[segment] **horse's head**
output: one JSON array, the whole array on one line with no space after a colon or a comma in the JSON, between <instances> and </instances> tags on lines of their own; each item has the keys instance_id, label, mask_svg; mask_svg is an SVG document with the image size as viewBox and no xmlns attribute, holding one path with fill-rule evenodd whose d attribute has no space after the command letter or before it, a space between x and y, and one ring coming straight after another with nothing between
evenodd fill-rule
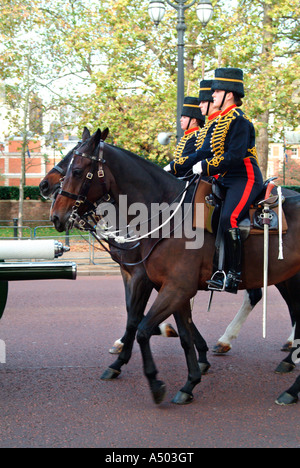
<instances>
[{"instance_id":1,"label":"horse's head","mask_svg":"<svg viewBox=\"0 0 300 468\"><path fill-rule=\"evenodd\" d=\"M60 182L62 178L66 175L67 169L75 151L81 146L83 142L85 142L90 138L90 134L89 130L85 127L83 131L82 138L72 150L53 168L49 172L41 182L39 186L40 191L41 195L45 198L51 198L56 192L60 187Z\"/></svg>"},{"instance_id":2,"label":"horse's head","mask_svg":"<svg viewBox=\"0 0 300 468\"><path fill-rule=\"evenodd\" d=\"M101 149L108 132L107 128L103 133L98 129L91 137L76 150L70 163L65 177L51 210L51 220L60 233L71 227L74 221L74 214L81 216L92 209L95 203L101 199L108 191L106 174L104 173L101 153Z\"/></svg>"}]
</instances>

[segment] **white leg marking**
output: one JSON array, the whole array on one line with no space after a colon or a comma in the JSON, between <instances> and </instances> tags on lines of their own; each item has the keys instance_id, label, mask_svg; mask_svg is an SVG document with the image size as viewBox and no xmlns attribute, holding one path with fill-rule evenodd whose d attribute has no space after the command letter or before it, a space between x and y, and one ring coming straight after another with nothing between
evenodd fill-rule
<instances>
[{"instance_id":1,"label":"white leg marking","mask_svg":"<svg viewBox=\"0 0 300 468\"><path fill-rule=\"evenodd\" d=\"M231 341L237 337L240 331L248 316L253 309L254 308L251 304L249 296L246 290L244 296L244 301L240 309L232 321L228 326L223 336L220 337L218 341L225 344L231 344Z\"/></svg>"}]
</instances>

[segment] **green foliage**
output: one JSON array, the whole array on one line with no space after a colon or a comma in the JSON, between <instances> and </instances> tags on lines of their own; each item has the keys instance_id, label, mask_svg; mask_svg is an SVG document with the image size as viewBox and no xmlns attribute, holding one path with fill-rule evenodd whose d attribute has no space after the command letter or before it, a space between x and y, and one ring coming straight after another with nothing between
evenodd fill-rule
<instances>
[{"instance_id":1,"label":"green foliage","mask_svg":"<svg viewBox=\"0 0 300 468\"><path fill-rule=\"evenodd\" d=\"M19 187L15 187L14 186L10 187L0 187L0 200L19 200ZM24 191L24 199L27 200L44 200L41 196L40 194L39 187L33 186L25 186Z\"/></svg>"},{"instance_id":2,"label":"green foliage","mask_svg":"<svg viewBox=\"0 0 300 468\"><path fill-rule=\"evenodd\" d=\"M19 198L19 187L0 187L0 199L3 200L18 200Z\"/></svg>"},{"instance_id":3,"label":"green foliage","mask_svg":"<svg viewBox=\"0 0 300 468\"><path fill-rule=\"evenodd\" d=\"M62 124L67 128L77 128L80 136L84 124L92 129L109 127L111 141L163 165L173 156L175 138L169 147L159 146L156 135L162 131L176 131L177 56L176 11L168 6L164 20L156 29L148 15L148 0L58 0L38 1L3 0L0 21L0 78L14 77L18 92L14 99L15 109L22 93L22 64L30 53L31 65L31 89L38 95L48 93L48 108L63 108ZM196 5L186 11L186 94L197 95L204 65L206 78L212 78L214 69L219 66L236 66L244 69L246 94L243 107L255 124L259 136L261 129L267 129L267 135L270 139L284 128L294 129L299 125L299 100L295 99L299 88L300 46L300 0L239 0L232 2L225 0L213 0L215 13L212 21L203 29L196 16ZM28 41L21 41L30 28L35 37L34 49L28 49Z\"/></svg>"}]
</instances>

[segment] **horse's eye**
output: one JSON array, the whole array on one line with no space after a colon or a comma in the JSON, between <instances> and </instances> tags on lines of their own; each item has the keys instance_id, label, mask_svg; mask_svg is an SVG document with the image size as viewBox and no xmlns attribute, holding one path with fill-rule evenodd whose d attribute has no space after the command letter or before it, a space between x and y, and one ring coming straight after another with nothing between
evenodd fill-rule
<instances>
[{"instance_id":1,"label":"horse's eye","mask_svg":"<svg viewBox=\"0 0 300 468\"><path fill-rule=\"evenodd\" d=\"M83 170L79 169L74 169L73 172L73 176L77 178L81 178L83 174Z\"/></svg>"}]
</instances>

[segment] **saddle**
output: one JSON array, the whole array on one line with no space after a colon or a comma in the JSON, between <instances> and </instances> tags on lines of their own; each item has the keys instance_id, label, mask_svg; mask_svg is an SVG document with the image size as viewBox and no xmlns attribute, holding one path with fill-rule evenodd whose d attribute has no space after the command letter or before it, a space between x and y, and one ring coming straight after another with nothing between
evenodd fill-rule
<instances>
[{"instance_id":1,"label":"saddle","mask_svg":"<svg viewBox=\"0 0 300 468\"><path fill-rule=\"evenodd\" d=\"M194 199L194 208L193 227L204 229L211 233L217 234L222 204L226 195L226 189L217 179L212 178L210 182L202 180L199 184ZM278 234L279 225L278 220L278 203L277 186L272 182L277 178L271 178L265 182L261 193L257 198L251 207L249 212L244 219L240 222L239 227L244 241L250 235L262 235L264 230L263 217L263 206L262 201L270 206L271 223L269 229L270 234ZM287 231L288 227L285 215L283 210L282 226L284 235ZM204 216L198 216L197 203L204 204Z\"/></svg>"}]
</instances>

